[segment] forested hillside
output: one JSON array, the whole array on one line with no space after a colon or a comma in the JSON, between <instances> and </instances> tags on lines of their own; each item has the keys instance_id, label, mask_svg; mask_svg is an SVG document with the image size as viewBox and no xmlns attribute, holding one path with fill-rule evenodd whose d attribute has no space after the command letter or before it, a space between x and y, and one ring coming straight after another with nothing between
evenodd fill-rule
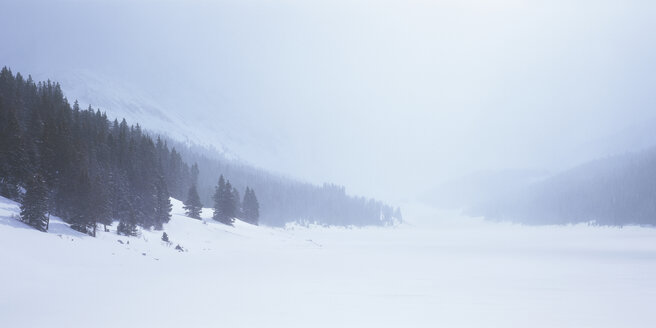
<instances>
[{"instance_id":1,"label":"forested hillside","mask_svg":"<svg viewBox=\"0 0 656 328\"><path fill-rule=\"evenodd\" d=\"M207 205L211 204L217 180L221 174L228 178L238 190L244 190L249 186L256 191L261 210L260 217L260 222L269 225L280 226L290 222L301 222L331 225L384 225L402 221L401 210L374 199L350 196L346 192L344 187L328 183L318 186L294 180L250 165L246 165L212 150L197 146L191 146L168 139L168 144L179 150L179 154L186 162L197 163L200 171L198 188L203 204Z\"/></svg>"},{"instance_id":2,"label":"forested hillside","mask_svg":"<svg viewBox=\"0 0 656 328\"><path fill-rule=\"evenodd\" d=\"M596 224L619 226L633 224L656 225L656 147L643 151L614 156L589 162L549 178L508 194L501 193L497 198L471 207L466 211L473 215L482 215L492 219L505 220L533 224L563 224L585 222L592 222Z\"/></svg>"},{"instance_id":3,"label":"forested hillside","mask_svg":"<svg viewBox=\"0 0 656 328\"><path fill-rule=\"evenodd\" d=\"M130 235L135 233L137 227L160 229L170 218L169 184L177 188L179 182L189 178L183 173L186 165L177 156L170 156L168 148L159 140L155 141L141 130L139 125L130 125L124 120L110 122L105 114L91 108L81 110L76 102L71 106L63 94L60 85L51 81L35 83L31 78L24 79L19 73L14 76L9 69L3 67L0 77L0 193L9 198L23 201L22 218L29 224L41 230L47 230L48 220L43 211L59 216L77 230L94 235L97 224L110 224L114 221L119 221L119 232Z\"/></svg>"},{"instance_id":4,"label":"forested hillside","mask_svg":"<svg viewBox=\"0 0 656 328\"><path fill-rule=\"evenodd\" d=\"M321 187L299 182L214 155L200 154L184 144L151 135L138 124L131 125L124 120L110 120L105 113L93 108L81 109L76 100L71 107L59 84L51 81L37 83L19 73L15 75L6 67L0 73L0 195L25 203L23 220L41 230L47 230L49 214L59 216L77 230L93 235L98 224L110 224L118 220L120 233L135 234L137 225L147 229L160 229L170 218L170 196L183 200L189 199L192 186L196 186L202 205L210 208L216 199L219 176L224 175L231 184L229 196L236 204L235 215L252 215L252 209L242 209L242 194L246 203L260 202L260 223L271 225L283 225L288 222L305 222L336 225L373 225L390 224L401 220L400 211L379 201L346 195L344 187L327 184Z\"/></svg>"}]
</instances>

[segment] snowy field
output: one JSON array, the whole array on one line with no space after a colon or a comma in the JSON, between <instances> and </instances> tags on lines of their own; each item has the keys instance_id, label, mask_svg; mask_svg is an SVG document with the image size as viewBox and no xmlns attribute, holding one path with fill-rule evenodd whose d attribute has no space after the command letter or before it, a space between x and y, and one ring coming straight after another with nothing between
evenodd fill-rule
<instances>
[{"instance_id":1,"label":"snowy field","mask_svg":"<svg viewBox=\"0 0 656 328\"><path fill-rule=\"evenodd\" d=\"M656 230L637 227L613 228L584 226L530 227L485 222L479 219L461 218L452 213L436 213L418 206L405 207L407 222L397 227L357 229L289 227L285 229L252 226L238 221L233 228L207 220L211 214L205 209L203 222L182 216L181 204L174 200L174 217L164 228L173 243L169 245L160 240L161 232L143 232L142 236L128 238L104 231L95 239L72 231L56 219L52 220L49 233L41 233L24 225L12 217L18 213L18 205L2 198L0 204L0 327L539 327L655 327L656 323L653 307L656 302ZM178 243L187 251L178 253L174 248Z\"/></svg>"}]
</instances>

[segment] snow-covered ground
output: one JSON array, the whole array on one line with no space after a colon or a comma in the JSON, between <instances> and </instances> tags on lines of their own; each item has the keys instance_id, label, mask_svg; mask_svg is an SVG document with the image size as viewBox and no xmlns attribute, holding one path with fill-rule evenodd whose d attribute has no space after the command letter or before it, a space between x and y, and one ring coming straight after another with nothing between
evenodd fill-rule
<instances>
[{"instance_id":1,"label":"snow-covered ground","mask_svg":"<svg viewBox=\"0 0 656 328\"><path fill-rule=\"evenodd\" d=\"M17 204L0 197L0 327L643 327L655 327L656 321L652 309L656 301L656 229L638 227L614 228L585 226L531 227L485 222L479 219L463 218L454 213L436 213L418 206L406 207L407 223L391 228L367 228L363 229L288 227L284 229L251 226L240 221L233 228L213 222L207 209L201 222L183 216L180 202L174 200L174 216L165 229L173 243L169 245L160 240L161 232L143 232L142 236L128 238L103 231L95 238L76 233L56 219L52 220L49 233L37 232L13 218L18 212ZM174 248L178 243L187 251L178 253Z\"/></svg>"}]
</instances>

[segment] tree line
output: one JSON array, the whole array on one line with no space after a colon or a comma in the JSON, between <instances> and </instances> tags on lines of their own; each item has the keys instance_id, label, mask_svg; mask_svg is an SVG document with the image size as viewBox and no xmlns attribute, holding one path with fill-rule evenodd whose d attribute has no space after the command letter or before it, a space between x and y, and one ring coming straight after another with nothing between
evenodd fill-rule
<instances>
[{"instance_id":1,"label":"tree line","mask_svg":"<svg viewBox=\"0 0 656 328\"><path fill-rule=\"evenodd\" d=\"M171 196L184 200L187 188L196 187L198 176L198 165L189 166L177 151L160 138L154 139L138 125L128 125L125 119L110 121L105 113L93 108L81 109L77 101L71 106L64 96L59 84L49 81L35 83L30 76L26 80L19 72L15 75L5 66L0 72L0 195L21 202L21 220L40 230L47 232L50 214L60 217L74 229L95 236L98 225L107 226L118 220L117 233L127 235L135 235L138 228L161 230L171 217ZM241 209L241 203L235 203L235 209Z\"/></svg>"},{"instance_id":2,"label":"tree line","mask_svg":"<svg viewBox=\"0 0 656 328\"><path fill-rule=\"evenodd\" d=\"M288 223L293 223L346 226L391 225L402 221L401 209L374 199L349 195L343 186L332 184L316 185L299 181L258 168L233 159L214 149L167 139L169 145L174 145L184 160L191 163L197 163L200 170L197 190L200 200L205 204L213 204L218 180L221 174L230 180L232 186L240 190L251 189L257 190L257 199L259 203L260 223L271 226L283 226Z\"/></svg>"},{"instance_id":3,"label":"tree line","mask_svg":"<svg viewBox=\"0 0 656 328\"><path fill-rule=\"evenodd\" d=\"M229 225L233 225L235 217L251 224L258 225L259 221L259 203L254 191L250 187L246 187L246 191L242 200L237 189L231 185L230 181L225 179L221 174L213 198L213 219L222 223ZM185 213L189 217L197 219L201 219L202 204L197 190L197 182L196 178L198 173L197 164L193 165L192 170L193 181L184 204Z\"/></svg>"},{"instance_id":4,"label":"tree line","mask_svg":"<svg viewBox=\"0 0 656 328\"><path fill-rule=\"evenodd\" d=\"M4 67L0 73L0 195L19 201L41 198L39 190L45 187L46 213L61 217L77 229L94 235L96 226L119 221L119 232L130 235L136 233L138 227L160 229L170 216L168 196L185 201L187 216L199 218L203 204L217 211L217 220L229 221L220 213L235 213L235 217L254 224L282 226L290 222L313 223L325 225L387 225L402 221L400 210L377 200L347 195L344 187L331 184L316 186L271 173L227 158L218 152L176 141L162 136L154 138L137 124L131 126L124 120L109 121L106 114L92 108L80 109L76 101L71 107L58 84L49 81L36 83ZM42 230L47 229L47 219L37 214L33 220L30 213L43 213L29 208L23 217L26 221ZM221 174L230 185L231 193L226 192L220 182Z\"/></svg>"}]
</instances>

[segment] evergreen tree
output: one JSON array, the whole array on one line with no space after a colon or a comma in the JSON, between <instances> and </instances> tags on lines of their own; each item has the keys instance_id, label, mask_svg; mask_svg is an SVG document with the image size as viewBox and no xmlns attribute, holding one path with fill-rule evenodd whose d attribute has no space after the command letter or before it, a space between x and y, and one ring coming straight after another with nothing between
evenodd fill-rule
<instances>
[{"instance_id":1,"label":"evergreen tree","mask_svg":"<svg viewBox=\"0 0 656 328\"><path fill-rule=\"evenodd\" d=\"M119 223L117 227L117 235L133 236L138 236L137 222L135 214L133 210L130 210L127 216L120 219Z\"/></svg>"},{"instance_id":2,"label":"evergreen tree","mask_svg":"<svg viewBox=\"0 0 656 328\"><path fill-rule=\"evenodd\" d=\"M236 208L237 204L233 190L232 186L228 180L226 183L222 204L223 208L223 223L230 225L234 224L234 219L236 215Z\"/></svg>"},{"instance_id":3,"label":"evergreen tree","mask_svg":"<svg viewBox=\"0 0 656 328\"><path fill-rule=\"evenodd\" d=\"M191 178L190 180L192 185L197 185L198 181L199 171L198 164L196 163L194 163L191 168L190 170Z\"/></svg>"},{"instance_id":4,"label":"evergreen tree","mask_svg":"<svg viewBox=\"0 0 656 328\"><path fill-rule=\"evenodd\" d=\"M246 222L257 225L259 224L259 204L254 192L251 188L247 187L245 192L244 197L242 204L243 210L243 215Z\"/></svg>"},{"instance_id":5,"label":"evergreen tree","mask_svg":"<svg viewBox=\"0 0 656 328\"><path fill-rule=\"evenodd\" d=\"M96 218L96 221L104 226L104 231L108 231L107 226L112 224L113 220L111 214L111 201L109 193L104 184L99 176L97 176L92 184L92 194L93 196L91 206L93 208L93 212ZM95 230L93 234L95 237Z\"/></svg>"},{"instance_id":6,"label":"evergreen tree","mask_svg":"<svg viewBox=\"0 0 656 328\"><path fill-rule=\"evenodd\" d=\"M224 179L222 174L219 179L219 182L215 190L214 201L214 210L213 219L225 224L230 225L234 223L236 204L230 182Z\"/></svg>"},{"instance_id":7,"label":"evergreen tree","mask_svg":"<svg viewBox=\"0 0 656 328\"><path fill-rule=\"evenodd\" d=\"M10 111L7 115L7 120L0 132L0 195L15 200L20 200L19 188L20 182L25 180L26 175L29 168L25 142L21 134L20 127L14 111Z\"/></svg>"},{"instance_id":8,"label":"evergreen tree","mask_svg":"<svg viewBox=\"0 0 656 328\"><path fill-rule=\"evenodd\" d=\"M160 177L159 182L156 187L157 192L156 197L155 220L154 226L156 230L161 230L164 223L169 223L171 216L172 205L170 201L170 197L164 181L163 177Z\"/></svg>"},{"instance_id":9,"label":"evergreen tree","mask_svg":"<svg viewBox=\"0 0 656 328\"><path fill-rule=\"evenodd\" d=\"M163 241L168 243L169 242L169 238L166 232L163 232L161 239Z\"/></svg>"},{"instance_id":10,"label":"evergreen tree","mask_svg":"<svg viewBox=\"0 0 656 328\"><path fill-rule=\"evenodd\" d=\"M186 201L184 207L187 216L196 219L200 219L200 214L202 210L202 205L197 190L196 186L195 184L190 187Z\"/></svg>"},{"instance_id":11,"label":"evergreen tree","mask_svg":"<svg viewBox=\"0 0 656 328\"><path fill-rule=\"evenodd\" d=\"M239 191L235 188L233 186L232 191L232 196L234 203L234 217L238 218L242 218L243 216L242 206L241 201L241 197Z\"/></svg>"},{"instance_id":12,"label":"evergreen tree","mask_svg":"<svg viewBox=\"0 0 656 328\"><path fill-rule=\"evenodd\" d=\"M110 176L109 185L110 203L112 204L111 211L111 218L114 220L120 220L129 216L133 207L128 196L129 189L128 188L127 178L121 174L112 173Z\"/></svg>"},{"instance_id":13,"label":"evergreen tree","mask_svg":"<svg viewBox=\"0 0 656 328\"><path fill-rule=\"evenodd\" d=\"M47 209L47 190L45 182L42 176L36 173L28 182L25 195L22 202L20 215L22 221L32 226L41 231L47 231L49 223L49 219L46 215Z\"/></svg>"},{"instance_id":14,"label":"evergreen tree","mask_svg":"<svg viewBox=\"0 0 656 328\"><path fill-rule=\"evenodd\" d=\"M223 207L223 199L225 192L226 187L225 182L223 175L221 175L217 184L213 198L214 202L214 206L213 219L221 222L224 218Z\"/></svg>"},{"instance_id":15,"label":"evergreen tree","mask_svg":"<svg viewBox=\"0 0 656 328\"><path fill-rule=\"evenodd\" d=\"M96 212L94 214L92 188L88 173L86 170L80 173L78 178L73 185L75 191L70 200L71 207L70 211L70 215L67 219L73 229L90 235L95 236L96 218Z\"/></svg>"}]
</instances>

